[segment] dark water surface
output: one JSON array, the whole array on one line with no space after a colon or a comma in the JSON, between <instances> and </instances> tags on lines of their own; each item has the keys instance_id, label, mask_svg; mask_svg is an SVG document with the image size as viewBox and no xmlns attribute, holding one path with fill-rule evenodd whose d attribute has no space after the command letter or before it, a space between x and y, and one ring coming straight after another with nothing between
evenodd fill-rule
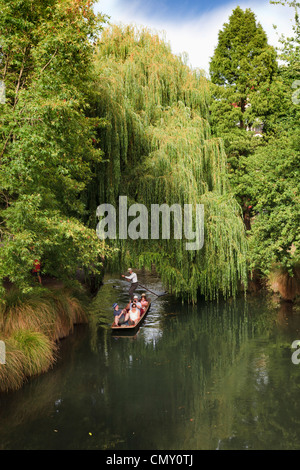
<instances>
[{"instance_id":1,"label":"dark water surface","mask_svg":"<svg viewBox=\"0 0 300 470\"><path fill-rule=\"evenodd\" d=\"M128 287L124 281L107 279L91 308L97 313L97 323L88 327L78 327L73 335L61 343L60 357L56 366L48 373L31 381L16 393L0 396L0 449L71 449L133 450L300 449L300 366L293 365L291 343L300 337L300 314L288 306L277 308L262 296L224 303L201 303L195 307L184 305L167 296L155 300L144 324L135 337L113 337L108 327L112 319L112 305L116 300L122 306L126 304ZM164 290L156 278L148 275L140 278L142 284L157 292Z\"/></svg>"}]
</instances>

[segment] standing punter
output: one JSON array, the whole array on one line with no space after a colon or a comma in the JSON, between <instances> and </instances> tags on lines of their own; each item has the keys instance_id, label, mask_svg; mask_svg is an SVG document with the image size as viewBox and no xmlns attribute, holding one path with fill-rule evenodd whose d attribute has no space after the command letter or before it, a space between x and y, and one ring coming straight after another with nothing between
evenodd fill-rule
<instances>
[{"instance_id":1,"label":"standing punter","mask_svg":"<svg viewBox=\"0 0 300 470\"><path fill-rule=\"evenodd\" d=\"M135 274L131 268L129 268L128 271L130 275L128 276L123 275L121 276L129 281L131 281L131 286L129 290L130 299L133 300L133 295L135 290L138 286L138 281L136 273Z\"/></svg>"}]
</instances>

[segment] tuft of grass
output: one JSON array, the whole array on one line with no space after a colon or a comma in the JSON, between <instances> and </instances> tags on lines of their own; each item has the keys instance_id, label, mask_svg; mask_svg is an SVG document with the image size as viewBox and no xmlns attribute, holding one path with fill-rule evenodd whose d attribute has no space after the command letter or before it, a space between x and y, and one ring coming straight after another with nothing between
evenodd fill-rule
<instances>
[{"instance_id":1,"label":"tuft of grass","mask_svg":"<svg viewBox=\"0 0 300 470\"><path fill-rule=\"evenodd\" d=\"M88 319L87 314L81 303L77 298L73 296L71 292L64 290L63 291L57 292L48 299L52 305L55 317L54 324L54 339L61 339L69 335L74 330L74 325L78 324L87 323Z\"/></svg>"},{"instance_id":2,"label":"tuft of grass","mask_svg":"<svg viewBox=\"0 0 300 470\"><path fill-rule=\"evenodd\" d=\"M28 378L45 372L51 368L55 362L57 353L57 342L72 332L75 324L88 323L87 303L82 293L78 293L69 288L48 290L43 288L38 288L29 293L23 293L16 289L9 290L0 306L0 337L5 341L6 349L6 365L0 365L0 393L19 389Z\"/></svg>"},{"instance_id":3,"label":"tuft of grass","mask_svg":"<svg viewBox=\"0 0 300 470\"><path fill-rule=\"evenodd\" d=\"M26 360L24 354L17 346L14 342L9 339L5 340L6 346L6 364L4 365L0 364L0 392L6 392L12 390L17 390L22 386L26 379L24 371L23 366Z\"/></svg>"},{"instance_id":4,"label":"tuft of grass","mask_svg":"<svg viewBox=\"0 0 300 470\"><path fill-rule=\"evenodd\" d=\"M25 376L31 377L37 375L37 374L46 372L54 364L57 347L55 342L51 341L47 336L42 333L33 331L24 330L20 330L15 332L10 340L15 342L17 348L22 352L25 359L23 366Z\"/></svg>"},{"instance_id":5,"label":"tuft of grass","mask_svg":"<svg viewBox=\"0 0 300 470\"><path fill-rule=\"evenodd\" d=\"M82 323L86 323L88 320L86 311L81 301L73 295L72 291L68 289L56 290L38 289L26 294L22 293L15 289L11 289L6 295L4 301L0 307L0 330L4 335L8 336L12 335L15 330L24 330L37 331L45 334L55 341L63 338L72 332L75 324Z\"/></svg>"},{"instance_id":6,"label":"tuft of grass","mask_svg":"<svg viewBox=\"0 0 300 470\"><path fill-rule=\"evenodd\" d=\"M39 332L24 330L20 329L15 331L12 336L5 340L6 346L6 365L0 365L0 392L6 392L12 390L16 390L20 388L28 378L46 372L55 363L57 347L55 343L50 340L47 336Z\"/></svg>"}]
</instances>

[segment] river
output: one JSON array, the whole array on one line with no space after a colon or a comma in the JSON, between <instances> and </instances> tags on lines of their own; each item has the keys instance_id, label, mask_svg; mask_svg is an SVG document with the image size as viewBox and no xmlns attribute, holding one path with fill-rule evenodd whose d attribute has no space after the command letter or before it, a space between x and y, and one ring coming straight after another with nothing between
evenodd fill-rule
<instances>
[{"instance_id":1,"label":"river","mask_svg":"<svg viewBox=\"0 0 300 470\"><path fill-rule=\"evenodd\" d=\"M260 295L224 302L200 302L196 307L184 305L168 295L157 298L149 293L153 301L150 311L143 325L134 337L113 337L108 325L112 322L112 304L116 301L122 306L126 304L128 287L122 279L106 277L104 285L91 305L96 320L90 326L78 326L73 335L61 342L57 363L51 371L30 381L18 392L0 396L0 450L76 449L125 450L180 450L299 449L300 409L298 404L300 393L300 366L292 362L292 342L300 338L300 315L289 304L277 309L267 297ZM155 292L164 291L156 276L143 274L139 281Z\"/></svg>"}]
</instances>

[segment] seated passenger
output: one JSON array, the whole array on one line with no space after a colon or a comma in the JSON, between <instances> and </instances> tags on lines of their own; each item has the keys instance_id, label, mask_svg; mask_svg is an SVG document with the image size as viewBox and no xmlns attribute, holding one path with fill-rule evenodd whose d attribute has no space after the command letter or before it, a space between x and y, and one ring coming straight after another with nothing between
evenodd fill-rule
<instances>
[{"instance_id":1,"label":"seated passenger","mask_svg":"<svg viewBox=\"0 0 300 470\"><path fill-rule=\"evenodd\" d=\"M139 307L139 310L142 306L141 302L138 300L138 296L136 295L135 295L132 303L131 304L132 306L133 301L136 305L138 309Z\"/></svg>"},{"instance_id":2,"label":"seated passenger","mask_svg":"<svg viewBox=\"0 0 300 470\"><path fill-rule=\"evenodd\" d=\"M149 303L146 298L146 294L144 292L141 296L141 300L140 302L142 306L142 308L146 309L148 307Z\"/></svg>"},{"instance_id":3,"label":"seated passenger","mask_svg":"<svg viewBox=\"0 0 300 470\"><path fill-rule=\"evenodd\" d=\"M135 324L136 324L140 317L140 311L137 307L135 303L132 303L132 305L129 311L129 318L128 323L131 327L132 326Z\"/></svg>"},{"instance_id":4,"label":"seated passenger","mask_svg":"<svg viewBox=\"0 0 300 470\"><path fill-rule=\"evenodd\" d=\"M118 304L116 303L113 304L114 312L114 326L119 326L127 322L129 317L129 316L127 313L126 309L124 309L120 310Z\"/></svg>"}]
</instances>

